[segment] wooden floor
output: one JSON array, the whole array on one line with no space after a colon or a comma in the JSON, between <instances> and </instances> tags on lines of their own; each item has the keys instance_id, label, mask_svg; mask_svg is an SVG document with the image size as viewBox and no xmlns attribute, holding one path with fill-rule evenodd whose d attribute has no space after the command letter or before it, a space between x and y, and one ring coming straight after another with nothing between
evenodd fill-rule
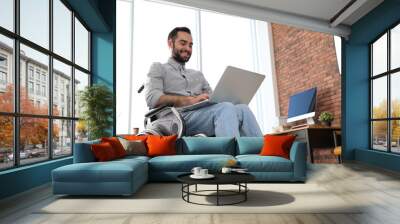
<instances>
[{"instance_id":1,"label":"wooden floor","mask_svg":"<svg viewBox=\"0 0 400 224\"><path fill-rule=\"evenodd\" d=\"M361 213L353 214L150 214L36 214L32 212L54 199L48 186L43 186L31 191L0 202L0 223L26 223L30 224L71 223L82 223L87 224L91 223L118 224L155 224L159 223L164 224L215 224L226 223L233 224L244 223L249 224L270 223L302 223L306 224L319 223L377 223L381 224L400 223L400 174L390 172L356 163L349 163L345 165L329 164L317 164L310 167L308 182L316 183L333 192L348 202L357 201L366 204Z\"/></svg>"}]
</instances>

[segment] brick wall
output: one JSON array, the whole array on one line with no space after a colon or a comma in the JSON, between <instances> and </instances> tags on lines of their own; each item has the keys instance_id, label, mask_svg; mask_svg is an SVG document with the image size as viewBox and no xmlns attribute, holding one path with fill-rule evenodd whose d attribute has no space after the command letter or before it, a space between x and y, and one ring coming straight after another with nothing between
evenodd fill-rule
<instances>
[{"instance_id":1,"label":"brick wall","mask_svg":"<svg viewBox=\"0 0 400 224\"><path fill-rule=\"evenodd\" d=\"M317 87L317 105L316 118L318 118L320 112L325 111L333 112L335 119L333 125L340 125L341 117L341 86L339 70L338 69L333 36L326 34L308 31L284 25L272 24L272 30L274 50L276 75L277 81L280 110L280 116L287 116L289 100L289 97L293 94L313 87Z\"/></svg>"}]
</instances>

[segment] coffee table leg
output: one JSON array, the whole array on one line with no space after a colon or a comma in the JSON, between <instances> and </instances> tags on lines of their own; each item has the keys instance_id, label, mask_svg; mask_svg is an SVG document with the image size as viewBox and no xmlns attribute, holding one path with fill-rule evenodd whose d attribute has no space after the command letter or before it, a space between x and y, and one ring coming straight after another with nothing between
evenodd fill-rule
<instances>
[{"instance_id":1,"label":"coffee table leg","mask_svg":"<svg viewBox=\"0 0 400 224\"><path fill-rule=\"evenodd\" d=\"M217 184L217 206L219 206L219 184Z\"/></svg>"},{"instance_id":2,"label":"coffee table leg","mask_svg":"<svg viewBox=\"0 0 400 224\"><path fill-rule=\"evenodd\" d=\"M248 193L247 186L247 181L245 184L245 190L244 188L245 192L245 201L247 201L247 191Z\"/></svg>"}]
</instances>

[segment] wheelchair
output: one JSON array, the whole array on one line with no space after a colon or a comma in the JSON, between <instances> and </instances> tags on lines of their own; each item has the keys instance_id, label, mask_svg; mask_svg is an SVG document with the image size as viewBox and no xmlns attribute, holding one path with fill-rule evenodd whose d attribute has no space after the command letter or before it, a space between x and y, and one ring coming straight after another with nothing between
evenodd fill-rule
<instances>
[{"instance_id":1,"label":"wheelchair","mask_svg":"<svg viewBox=\"0 0 400 224\"><path fill-rule=\"evenodd\" d=\"M183 118L178 110L174 107L165 105L167 106L162 106L151 110L145 114L144 125L144 130L138 135L161 135L159 136L175 135L179 138L185 135L185 123ZM138 90L137 92L140 93L144 90L144 83Z\"/></svg>"},{"instance_id":2,"label":"wheelchair","mask_svg":"<svg viewBox=\"0 0 400 224\"><path fill-rule=\"evenodd\" d=\"M141 134L143 135L147 134L164 136L171 135L177 135L179 138L185 135L185 124L184 120L179 112L175 107L167 106L161 106L163 107L156 108L152 110L145 114L144 126L145 128Z\"/></svg>"}]
</instances>

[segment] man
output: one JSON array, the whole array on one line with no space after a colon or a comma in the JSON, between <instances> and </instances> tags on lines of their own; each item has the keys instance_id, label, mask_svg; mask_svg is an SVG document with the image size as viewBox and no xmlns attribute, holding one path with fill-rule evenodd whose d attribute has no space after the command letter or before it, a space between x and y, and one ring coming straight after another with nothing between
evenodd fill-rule
<instances>
[{"instance_id":1,"label":"man","mask_svg":"<svg viewBox=\"0 0 400 224\"><path fill-rule=\"evenodd\" d=\"M188 106L207 99L212 92L208 82L200 71L185 68L185 64L191 57L193 44L190 30L185 27L176 27L168 34L168 45L171 50L171 56L166 64L157 63L153 63L148 74L148 78L145 85L146 91L145 95L147 104L151 109L162 105L172 105L176 107ZM208 136L227 137L252 136L262 136L261 131L253 114L246 104L234 105L228 102L224 102L192 110L182 112L186 127L186 135L194 135L202 133Z\"/></svg>"}]
</instances>

